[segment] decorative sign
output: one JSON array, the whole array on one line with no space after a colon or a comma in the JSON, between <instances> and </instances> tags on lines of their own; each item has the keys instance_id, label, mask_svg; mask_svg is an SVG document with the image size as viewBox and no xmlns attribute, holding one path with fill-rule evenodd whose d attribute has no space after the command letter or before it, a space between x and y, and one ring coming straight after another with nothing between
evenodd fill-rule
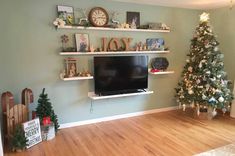
<instances>
[{"instance_id":1,"label":"decorative sign","mask_svg":"<svg viewBox=\"0 0 235 156\"><path fill-rule=\"evenodd\" d=\"M25 136L28 140L27 144L27 148L29 148L38 143L42 141L41 135L40 124L39 118L36 118L36 119L23 123L24 130L25 132Z\"/></svg>"}]
</instances>

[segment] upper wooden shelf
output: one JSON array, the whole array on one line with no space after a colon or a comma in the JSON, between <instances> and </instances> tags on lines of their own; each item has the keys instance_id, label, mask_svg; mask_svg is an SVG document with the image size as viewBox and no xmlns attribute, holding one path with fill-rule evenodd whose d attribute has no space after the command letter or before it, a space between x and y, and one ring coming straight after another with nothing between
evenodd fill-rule
<instances>
[{"instance_id":1,"label":"upper wooden shelf","mask_svg":"<svg viewBox=\"0 0 235 156\"><path fill-rule=\"evenodd\" d=\"M167 33L171 31L169 30L159 30L143 29L129 29L119 28L115 28L99 27L91 27L75 26L58 26L58 29L71 29L86 30L94 30L109 31L121 31L136 32L150 32L163 33Z\"/></svg>"},{"instance_id":2,"label":"upper wooden shelf","mask_svg":"<svg viewBox=\"0 0 235 156\"><path fill-rule=\"evenodd\" d=\"M168 53L171 51L118 51L114 52L60 52L60 55L116 55L131 54L161 54Z\"/></svg>"}]
</instances>

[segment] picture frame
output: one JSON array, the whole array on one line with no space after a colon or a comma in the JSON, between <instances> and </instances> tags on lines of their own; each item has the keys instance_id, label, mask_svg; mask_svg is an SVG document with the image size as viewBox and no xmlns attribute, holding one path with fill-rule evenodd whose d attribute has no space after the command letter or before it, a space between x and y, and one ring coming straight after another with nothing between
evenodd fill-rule
<instances>
[{"instance_id":1,"label":"picture frame","mask_svg":"<svg viewBox=\"0 0 235 156\"><path fill-rule=\"evenodd\" d=\"M57 5L57 8L58 18L62 19L65 23L66 25L70 25L74 24L74 10L72 6Z\"/></svg>"},{"instance_id":2,"label":"picture frame","mask_svg":"<svg viewBox=\"0 0 235 156\"><path fill-rule=\"evenodd\" d=\"M68 78L71 77L76 77L78 74L78 66L77 68L78 59L74 58L66 58L65 61L66 77Z\"/></svg>"},{"instance_id":3,"label":"picture frame","mask_svg":"<svg viewBox=\"0 0 235 156\"><path fill-rule=\"evenodd\" d=\"M77 51L78 52L88 52L89 50L89 36L90 35L86 34L82 33L84 34L75 34L76 45Z\"/></svg>"},{"instance_id":4,"label":"picture frame","mask_svg":"<svg viewBox=\"0 0 235 156\"><path fill-rule=\"evenodd\" d=\"M126 17L126 23L129 24L130 28L135 29L139 28L140 26L140 12L127 12Z\"/></svg>"},{"instance_id":5,"label":"picture frame","mask_svg":"<svg viewBox=\"0 0 235 156\"><path fill-rule=\"evenodd\" d=\"M147 40L146 38L147 49L151 51L158 50L164 50L164 43L165 45L164 39L160 38L148 38Z\"/></svg>"}]
</instances>

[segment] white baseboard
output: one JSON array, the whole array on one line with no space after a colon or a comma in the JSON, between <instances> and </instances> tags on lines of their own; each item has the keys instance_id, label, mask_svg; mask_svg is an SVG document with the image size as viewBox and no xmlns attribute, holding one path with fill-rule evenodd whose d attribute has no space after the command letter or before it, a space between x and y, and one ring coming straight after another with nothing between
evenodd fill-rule
<instances>
[{"instance_id":1,"label":"white baseboard","mask_svg":"<svg viewBox=\"0 0 235 156\"><path fill-rule=\"evenodd\" d=\"M62 124L60 125L60 129L73 127L78 126L90 124L97 123L101 122L114 120L119 119L127 118L132 117L139 116L143 115L156 113L169 111L178 109L178 106L172 106L174 107L170 107L155 109L149 110L137 112L124 114L111 116L105 117L94 119L81 121L68 123Z\"/></svg>"}]
</instances>

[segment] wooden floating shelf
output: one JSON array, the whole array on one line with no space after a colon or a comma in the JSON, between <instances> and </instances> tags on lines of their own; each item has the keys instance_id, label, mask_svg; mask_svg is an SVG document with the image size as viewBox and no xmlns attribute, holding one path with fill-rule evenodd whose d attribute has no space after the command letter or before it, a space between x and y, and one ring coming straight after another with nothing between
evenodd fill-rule
<instances>
[{"instance_id":1,"label":"wooden floating shelf","mask_svg":"<svg viewBox=\"0 0 235 156\"><path fill-rule=\"evenodd\" d=\"M97 100L106 99L113 98L126 97L130 96L145 95L152 94L155 92L151 91L145 91L141 92L135 93L119 94L113 95L101 96L97 95L93 92L88 92L88 97L92 99L93 100Z\"/></svg>"},{"instance_id":2,"label":"wooden floating shelf","mask_svg":"<svg viewBox=\"0 0 235 156\"><path fill-rule=\"evenodd\" d=\"M64 78L61 80L65 81L69 81L82 80L86 80L93 79L93 76L88 76L90 77L78 77Z\"/></svg>"},{"instance_id":3,"label":"wooden floating shelf","mask_svg":"<svg viewBox=\"0 0 235 156\"><path fill-rule=\"evenodd\" d=\"M152 72L150 70L152 69L149 69L149 72L150 74L155 75L160 75L169 74L173 74L175 72L173 71L166 71Z\"/></svg>"},{"instance_id":4,"label":"wooden floating shelf","mask_svg":"<svg viewBox=\"0 0 235 156\"><path fill-rule=\"evenodd\" d=\"M161 54L168 53L171 51L118 51L114 52L60 52L60 55L115 55L130 54Z\"/></svg>"},{"instance_id":5,"label":"wooden floating shelf","mask_svg":"<svg viewBox=\"0 0 235 156\"><path fill-rule=\"evenodd\" d=\"M143 29L132 29L116 28L100 27L91 27L75 26L58 26L58 29L71 29L86 30L94 30L109 31L122 31L137 32L152 32L163 33L167 33L171 31L169 30L159 30Z\"/></svg>"}]
</instances>

